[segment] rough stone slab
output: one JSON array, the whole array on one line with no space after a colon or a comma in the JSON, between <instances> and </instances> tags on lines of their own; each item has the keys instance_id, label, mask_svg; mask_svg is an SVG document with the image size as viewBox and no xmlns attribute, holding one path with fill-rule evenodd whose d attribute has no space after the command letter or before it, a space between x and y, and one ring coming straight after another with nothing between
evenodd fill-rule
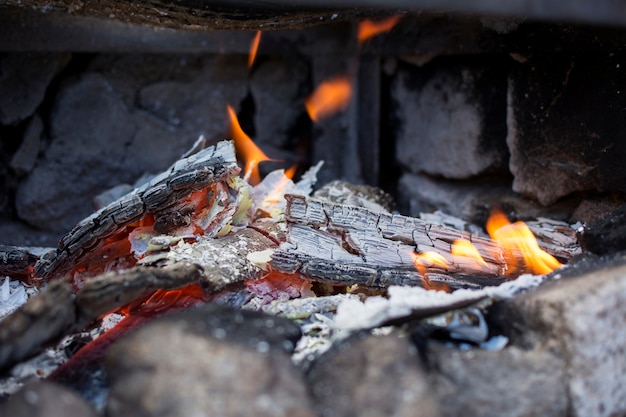
<instances>
[{"instance_id":1,"label":"rough stone slab","mask_svg":"<svg viewBox=\"0 0 626 417\"><path fill-rule=\"evenodd\" d=\"M399 65L396 76L392 82L391 93L396 108L399 130L396 140L396 158L411 173L423 173L457 179L463 179L487 172L502 171L506 169L507 153L505 140L506 136L506 68L501 61L482 56L478 62L468 58L441 58L421 67L405 64Z\"/></svg>"},{"instance_id":2,"label":"rough stone slab","mask_svg":"<svg viewBox=\"0 0 626 417\"><path fill-rule=\"evenodd\" d=\"M538 350L526 351L516 347L510 347L503 350L494 352L477 349L462 351L458 349L431 345L429 352L429 364L433 370L432 375L433 388L441 406L442 416L493 417L526 417L537 416L554 417L568 415L567 390L565 384L566 373L561 359L546 351Z\"/></svg>"},{"instance_id":3,"label":"rough stone slab","mask_svg":"<svg viewBox=\"0 0 626 417\"><path fill-rule=\"evenodd\" d=\"M41 138L44 128L43 122L40 116L35 114L29 122L25 130L20 146L13 156L10 162L10 167L18 176L22 176L30 172L33 168L36 162L41 146Z\"/></svg>"},{"instance_id":4,"label":"rough stone slab","mask_svg":"<svg viewBox=\"0 0 626 417\"><path fill-rule=\"evenodd\" d=\"M0 54L0 123L6 125L16 124L32 115L43 100L47 88L54 76L69 62L70 55L66 53L19 53L15 54Z\"/></svg>"},{"instance_id":5,"label":"rough stone slab","mask_svg":"<svg viewBox=\"0 0 626 417\"><path fill-rule=\"evenodd\" d=\"M113 382L107 408L108 416L179 416L204 415L237 416L249 415L270 416L314 416L310 406L302 376L292 363L288 354L300 333L299 327L291 321L254 312L237 310L223 306L210 305L203 308L195 309L151 323L112 347L107 358L107 368Z\"/></svg>"},{"instance_id":6,"label":"rough stone slab","mask_svg":"<svg viewBox=\"0 0 626 417\"><path fill-rule=\"evenodd\" d=\"M39 381L27 385L5 402L0 405L0 415L4 416L19 417L64 417L68 416L77 417L95 417L99 414L82 398L74 392L60 385L45 381Z\"/></svg>"},{"instance_id":7,"label":"rough stone slab","mask_svg":"<svg viewBox=\"0 0 626 417\"><path fill-rule=\"evenodd\" d=\"M574 207L564 202L546 208L531 199L526 198L512 191L510 182L494 183L485 183L450 181L431 177L426 175L417 175L406 173L399 179L398 188L403 193L399 204L401 211L413 216L438 210L473 223L483 226L492 208L499 206L507 213L513 213L520 218L535 218L545 216L555 219L568 220L572 214Z\"/></svg>"},{"instance_id":8,"label":"rough stone slab","mask_svg":"<svg viewBox=\"0 0 626 417\"><path fill-rule=\"evenodd\" d=\"M392 416L396 417L420 415L434 417L440 416L437 404L425 373L422 369L416 348L405 338L400 338L395 335L381 337L358 335L335 346L316 360L307 374L307 379L314 406L318 416Z\"/></svg>"},{"instance_id":9,"label":"rough stone slab","mask_svg":"<svg viewBox=\"0 0 626 417\"><path fill-rule=\"evenodd\" d=\"M507 119L508 131L507 142L511 154L510 169L515 178L513 184L514 190L537 200L544 205L549 205L563 197L576 192L591 191L626 191L626 173L623 162L626 157L626 150L620 132L626 131L626 82L623 75L626 68L626 59L623 54L598 52L579 56L564 54L538 55L514 65L510 76Z\"/></svg>"},{"instance_id":10,"label":"rough stone slab","mask_svg":"<svg viewBox=\"0 0 626 417\"><path fill-rule=\"evenodd\" d=\"M254 103L254 141L270 158L283 160L281 167L289 166L297 162L301 165L305 163L309 150L305 142L310 134L307 123L302 123L307 117L303 104L309 91L309 67L303 59L296 56L278 57L261 56L257 56L257 62L253 68L250 81L250 90ZM260 41L265 45L265 38L268 34L263 34ZM265 162L262 167L270 164ZM268 42L272 42L271 35Z\"/></svg>"},{"instance_id":11,"label":"rough stone slab","mask_svg":"<svg viewBox=\"0 0 626 417\"><path fill-rule=\"evenodd\" d=\"M49 130L51 142L33 171L23 181L16 193L17 215L26 222L43 230L60 232L69 230L82 218L86 217L95 210L91 199L106 189L124 183L132 183L146 172L159 172L181 156L203 132L212 144L224 138L227 131L226 103L236 105L245 97L247 72L244 56L225 58L206 56L185 57L178 55L103 55L93 60L81 78L65 85L54 100Z\"/></svg>"},{"instance_id":12,"label":"rough stone slab","mask_svg":"<svg viewBox=\"0 0 626 417\"><path fill-rule=\"evenodd\" d=\"M547 347L564 361L567 394L570 401L571 416L611 416L626 414L626 383L624 377L626 373L626 361L623 353L626 349L626 309L626 267L623 263L616 266L609 266L572 278L564 278L550 285L506 303L498 313L502 324L514 322L515 326L511 329L516 343L527 346Z\"/></svg>"}]
</instances>

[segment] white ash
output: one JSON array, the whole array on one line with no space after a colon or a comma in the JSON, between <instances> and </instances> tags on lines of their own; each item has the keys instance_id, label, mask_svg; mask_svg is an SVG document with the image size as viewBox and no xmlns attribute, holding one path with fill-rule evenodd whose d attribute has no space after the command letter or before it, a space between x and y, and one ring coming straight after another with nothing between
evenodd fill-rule
<instances>
[{"instance_id":1,"label":"white ash","mask_svg":"<svg viewBox=\"0 0 626 417\"><path fill-rule=\"evenodd\" d=\"M504 299L509 298L522 291L538 286L546 277L525 274L512 281L508 281L496 287L488 287L478 290L461 289L451 293L440 291L426 290L420 287L392 286L388 288L388 297L377 296L369 297L363 302L353 299L347 299L338 305L337 311L332 324L338 329L354 331L361 329L369 329L377 327L390 320L408 316L416 311L435 308L452 307L464 301L471 303L477 303L482 300Z\"/></svg>"},{"instance_id":2,"label":"white ash","mask_svg":"<svg viewBox=\"0 0 626 417\"><path fill-rule=\"evenodd\" d=\"M319 313L331 313L336 311L338 305L345 300L350 299L360 299L356 294L337 294L336 295L317 297L298 298L287 300L275 300L267 304L260 306L260 310L266 313L295 320L296 319L305 319Z\"/></svg>"},{"instance_id":3,"label":"white ash","mask_svg":"<svg viewBox=\"0 0 626 417\"><path fill-rule=\"evenodd\" d=\"M7 316L13 312L28 300L29 297L37 293L38 291L35 287L29 286L20 281L12 280L8 277L5 277L0 286L0 320Z\"/></svg>"},{"instance_id":4,"label":"white ash","mask_svg":"<svg viewBox=\"0 0 626 417\"><path fill-rule=\"evenodd\" d=\"M333 327L332 320L329 316L322 314L314 314L309 321L301 325L303 335L299 340L292 355L292 360L295 364L305 367L329 349L333 345L334 335L338 332Z\"/></svg>"}]
</instances>

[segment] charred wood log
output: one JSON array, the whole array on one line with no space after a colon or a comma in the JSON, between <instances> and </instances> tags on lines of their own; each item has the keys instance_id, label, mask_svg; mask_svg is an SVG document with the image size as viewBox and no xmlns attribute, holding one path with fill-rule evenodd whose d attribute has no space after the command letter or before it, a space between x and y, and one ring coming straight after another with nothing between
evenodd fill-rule
<instances>
[{"instance_id":1,"label":"charred wood log","mask_svg":"<svg viewBox=\"0 0 626 417\"><path fill-rule=\"evenodd\" d=\"M415 256L427 252L433 252L445 260L445 265L434 264L429 266L428 281L445 282L453 288L462 286L479 287L501 283L507 274L507 258L518 254L508 252L492 240L474 234L400 215L373 211L366 208L338 204L287 194L286 220L287 224L287 241L273 255L271 264L274 269L287 272L299 272L309 279L340 284L360 284L368 286L385 287L392 285L424 285L423 277L415 266ZM484 262L452 255L451 250L453 243L460 239L471 242L482 256Z\"/></svg>"},{"instance_id":2,"label":"charred wood log","mask_svg":"<svg viewBox=\"0 0 626 417\"><path fill-rule=\"evenodd\" d=\"M88 280L73 294L72 286L64 281L54 281L45 290L34 296L24 305L0 322L0 369L4 369L39 352L47 345L61 337L82 329L100 316L161 289L170 290L181 288L195 283L200 285L207 297L229 288L234 288L245 280L259 277L265 272L248 256L252 253L277 247L277 242L267 236L276 234L274 223L257 222L253 227L243 229L221 238L204 238L192 243L181 242L168 252L147 256L141 265L123 271L106 273Z\"/></svg>"},{"instance_id":3,"label":"charred wood log","mask_svg":"<svg viewBox=\"0 0 626 417\"><path fill-rule=\"evenodd\" d=\"M46 254L55 250L50 248L28 247L23 247L0 245L0 276L8 276L19 279L28 280L32 276L35 265L40 258Z\"/></svg>"},{"instance_id":4,"label":"charred wood log","mask_svg":"<svg viewBox=\"0 0 626 417\"><path fill-rule=\"evenodd\" d=\"M155 177L146 184L100 210L82 221L60 240L58 249L50 256L44 257L35 265L35 280L44 281L67 272L72 267L87 253L106 238L111 236L150 213L157 215L170 208L193 192L207 187L212 184L226 180L229 176L237 174L240 170L237 164L233 142L224 141L186 158L179 160L166 171Z\"/></svg>"}]
</instances>

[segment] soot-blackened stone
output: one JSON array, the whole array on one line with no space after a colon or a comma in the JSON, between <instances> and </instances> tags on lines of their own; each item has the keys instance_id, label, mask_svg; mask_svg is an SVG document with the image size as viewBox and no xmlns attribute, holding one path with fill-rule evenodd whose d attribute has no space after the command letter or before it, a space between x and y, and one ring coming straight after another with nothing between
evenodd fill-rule
<instances>
[{"instance_id":1,"label":"soot-blackened stone","mask_svg":"<svg viewBox=\"0 0 626 417\"><path fill-rule=\"evenodd\" d=\"M626 249L626 205L624 205L598 220L592 222L586 225L583 233L579 234L579 240L584 250L601 255L605 255L625 251Z\"/></svg>"},{"instance_id":2,"label":"soot-blackened stone","mask_svg":"<svg viewBox=\"0 0 626 417\"><path fill-rule=\"evenodd\" d=\"M548 205L569 194L582 191L626 191L626 142L623 137L626 126L626 54L608 51L575 56L568 54L546 54L538 55L513 65L510 78L507 122L509 130L507 140L511 155L510 169L515 178L513 185L515 191L534 198L544 205Z\"/></svg>"}]
</instances>

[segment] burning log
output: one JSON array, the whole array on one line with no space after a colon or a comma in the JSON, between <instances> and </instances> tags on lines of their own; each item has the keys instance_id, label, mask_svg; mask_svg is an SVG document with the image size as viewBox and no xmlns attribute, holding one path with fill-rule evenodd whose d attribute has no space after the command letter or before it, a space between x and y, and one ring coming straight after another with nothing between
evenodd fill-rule
<instances>
[{"instance_id":1,"label":"burning log","mask_svg":"<svg viewBox=\"0 0 626 417\"><path fill-rule=\"evenodd\" d=\"M391 285L424 285L423 281L426 269L430 283L444 283L454 288L463 287L479 287L501 283L510 271L511 261L522 256L514 249L508 250L494 240L451 228L400 215L374 211L366 208L332 203L288 194L285 218L288 226L287 242L273 254L271 264L274 269L290 273L299 272L308 279L337 284L358 284L376 287L387 287ZM470 242L478 257L468 256L467 251L458 254L458 242ZM426 254L431 256L432 261L419 256ZM424 271L419 271L419 264L426 266Z\"/></svg>"},{"instance_id":2,"label":"burning log","mask_svg":"<svg viewBox=\"0 0 626 417\"><path fill-rule=\"evenodd\" d=\"M237 164L236 156L232 142L223 141L177 162L168 170L152 179L148 183L83 220L75 228L62 238L56 251L51 257L45 257L36 264L34 272L36 279L44 281L67 272L79 262L81 258L105 239L123 230L127 226L135 222L152 213L157 219L162 214L163 223L168 223L167 218L171 219L176 211L170 210L194 191L201 190L215 183L226 180L229 176L236 175L240 169Z\"/></svg>"}]
</instances>

